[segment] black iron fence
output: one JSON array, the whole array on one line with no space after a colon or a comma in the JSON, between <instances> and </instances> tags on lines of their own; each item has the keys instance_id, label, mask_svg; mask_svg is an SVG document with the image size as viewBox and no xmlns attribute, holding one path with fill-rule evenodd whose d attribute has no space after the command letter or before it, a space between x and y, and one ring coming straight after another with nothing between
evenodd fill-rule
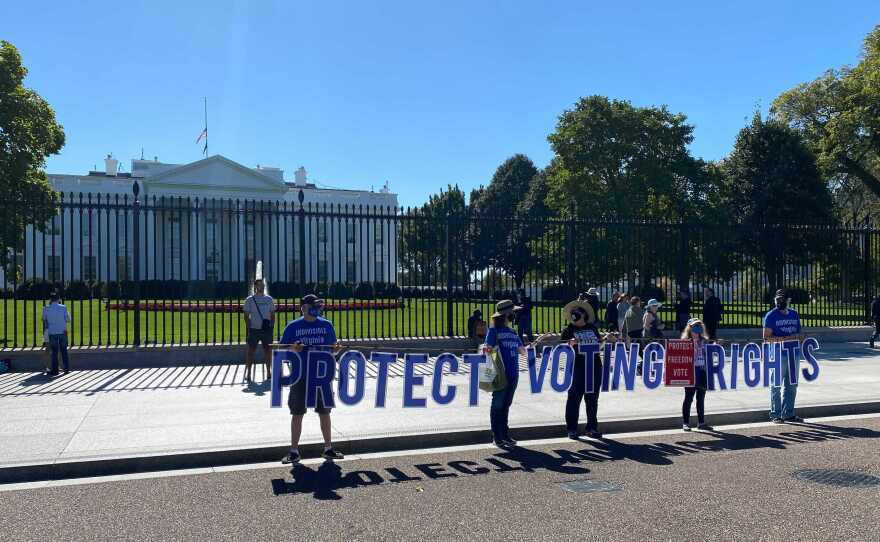
<instances>
[{"instance_id":1,"label":"black iron fence","mask_svg":"<svg viewBox=\"0 0 880 542\"><path fill-rule=\"evenodd\" d=\"M586 220L489 218L407 209L319 204L299 202L140 197L135 194L69 194L62 197L59 214L50 223L29 226L19 246L9 252L3 273L0 339L7 348L35 347L43 344L42 311L52 290L60 291L72 316L69 334L73 346L242 343L246 332L241 306L256 273L263 275L278 307L276 335L298 314L297 299L307 291L327 298L327 313L342 338L388 338L465 335L467 318L476 307L488 318L497 299L514 297L520 289L533 300L532 327L536 333L562 328L561 306L588 287L596 287L604 304L616 290L665 302L660 314L668 322L675 322L674 307L685 290L691 294L691 315L701 315L704 287L712 287L724 305L722 326L757 327L777 287L787 288L806 325L854 325L866 322L878 267L877 232L868 225L715 225L624 221L611 223Z\"/></svg>"}]
</instances>

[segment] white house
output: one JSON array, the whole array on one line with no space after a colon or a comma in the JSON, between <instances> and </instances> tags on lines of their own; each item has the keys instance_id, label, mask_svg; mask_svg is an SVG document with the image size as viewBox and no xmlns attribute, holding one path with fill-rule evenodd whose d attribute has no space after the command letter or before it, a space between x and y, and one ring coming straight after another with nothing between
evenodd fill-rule
<instances>
[{"instance_id":1,"label":"white house","mask_svg":"<svg viewBox=\"0 0 880 542\"><path fill-rule=\"evenodd\" d=\"M300 281L303 256L305 282L392 282L396 280L397 243L396 228L397 196L384 187L379 192L320 188L308 181L304 167L295 172L294 181L286 181L281 169L261 166L251 168L217 155L187 164L170 164L152 160L132 160L129 173L119 173L117 160L107 156L104 171L90 171L87 175L49 174L50 184L63 195L62 211L44 233L28 227L24 250L15 255L24 278L110 281L132 279L136 259L141 280L160 279L232 281L252 278L257 260L262 262L268 281ZM133 252L137 230L139 252L136 258ZM139 208L132 205L137 184ZM299 214L301 201L306 214ZM135 211L140 219L135 225Z\"/></svg>"}]
</instances>

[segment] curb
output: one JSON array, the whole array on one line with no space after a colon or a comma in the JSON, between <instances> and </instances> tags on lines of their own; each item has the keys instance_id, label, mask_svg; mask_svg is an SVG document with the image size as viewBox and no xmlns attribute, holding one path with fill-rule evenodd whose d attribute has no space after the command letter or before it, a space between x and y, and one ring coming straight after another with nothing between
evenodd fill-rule
<instances>
[{"instance_id":1,"label":"curb","mask_svg":"<svg viewBox=\"0 0 880 542\"><path fill-rule=\"evenodd\" d=\"M128 456L72 461L61 461L15 465L0 468L0 484L44 481L171 470L192 469L275 461L279 461L289 449L286 445L249 448L233 448L138 456ZM346 454L361 454L490 443L489 430L466 430L446 432L374 437L336 442L335 446ZM681 427L681 418L676 415L635 419L620 419L601 422L601 427L604 433L625 433L674 429ZM880 413L880 401L875 402L845 403L797 407L798 414L807 418L861 414ZM714 425L726 425L767 421L767 409L716 413L707 415L707 422ZM567 432L564 424L512 427L512 435L519 440L533 440L565 437ZM319 457L323 449L323 443L310 443L299 446L303 458Z\"/></svg>"}]
</instances>

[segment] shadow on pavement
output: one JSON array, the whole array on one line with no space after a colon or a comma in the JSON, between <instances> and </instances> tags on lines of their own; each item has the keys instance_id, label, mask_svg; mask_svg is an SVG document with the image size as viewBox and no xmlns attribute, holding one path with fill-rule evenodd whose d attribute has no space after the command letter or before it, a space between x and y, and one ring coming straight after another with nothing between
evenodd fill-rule
<instances>
[{"instance_id":1,"label":"shadow on pavement","mask_svg":"<svg viewBox=\"0 0 880 542\"><path fill-rule=\"evenodd\" d=\"M544 471L572 476L591 474L589 464L626 460L661 466L674 464L674 458L708 453L763 449L784 450L797 445L855 438L880 439L880 431L856 427L842 427L808 422L790 426L793 430L753 435L737 434L714 430L688 434L688 439L675 441L644 443L630 443L609 439L591 441L589 447L579 448L575 440L571 443L574 447L551 449L514 448L476 459L449 458L450 454L444 454L443 462L401 464L390 464L377 470L353 470L344 473L339 465L328 461L315 468L300 464L291 469L293 480L276 479L270 480L274 495L309 494L320 500L337 500L343 498L339 490L349 490L372 486L502 474L509 472L531 472ZM388 458L389 463L396 459Z\"/></svg>"}]
</instances>

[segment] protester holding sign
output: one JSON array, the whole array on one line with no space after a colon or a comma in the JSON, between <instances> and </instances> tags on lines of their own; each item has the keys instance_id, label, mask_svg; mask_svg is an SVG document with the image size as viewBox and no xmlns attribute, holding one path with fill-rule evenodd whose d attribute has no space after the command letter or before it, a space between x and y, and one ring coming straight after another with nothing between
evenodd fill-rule
<instances>
[{"instance_id":1,"label":"protester holding sign","mask_svg":"<svg viewBox=\"0 0 880 542\"><path fill-rule=\"evenodd\" d=\"M253 288L253 294L246 299L243 305L244 318L247 328L245 366L245 380L250 382L252 374L252 366L257 344L262 343L267 378L271 378L271 367L275 306L272 297L265 294L265 284L263 278L259 278L254 281Z\"/></svg>"},{"instance_id":2,"label":"protester holding sign","mask_svg":"<svg viewBox=\"0 0 880 542\"><path fill-rule=\"evenodd\" d=\"M514 314L517 308L512 300L501 300L496 305L496 312L491 316L493 325L489 328L486 338L486 351L490 353L497 349L500 353L504 366L507 383L504 388L492 392L492 401L490 411L490 421L494 442L499 448L511 448L518 444L509 436L509 411L518 382L519 370L519 354L525 354L525 349L519 334L508 326L514 319Z\"/></svg>"},{"instance_id":3,"label":"protester holding sign","mask_svg":"<svg viewBox=\"0 0 880 542\"><path fill-rule=\"evenodd\" d=\"M597 412L600 389L602 381L602 362L598 351L589 362L583 353L579 352L578 344L598 344L600 340L599 332L595 325L595 314L591 305L583 301L572 301L565 306L564 312L568 325L561 332L561 340L568 343L576 352L571 385L568 390L565 415L568 437L574 440L578 440L578 430L579 412L581 401L585 401L587 417L586 436L598 439L603 437L598 430ZM586 371L592 371L592 389L586 389Z\"/></svg>"},{"instance_id":4,"label":"protester holding sign","mask_svg":"<svg viewBox=\"0 0 880 542\"><path fill-rule=\"evenodd\" d=\"M290 386L288 404L292 418L291 423L291 448L289 453L281 462L296 464L300 459L298 444L301 434L303 417L306 412L307 382L307 373L315 369L307 364L308 352L313 349L330 348L335 351L339 350L335 330L331 322L323 318L323 301L313 294L308 294L300 300L302 316L287 325L282 336L282 344L291 345L292 350L298 354L292 363L301 362L300 379ZM318 392L314 411L319 414L320 425L325 447L322 455L326 459L341 459L345 456L333 448L331 442L331 429L330 408L325 406L325 397Z\"/></svg>"},{"instance_id":5,"label":"protester holding sign","mask_svg":"<svg viewBox=\"0 0 880 542\"><path fill-rule=\"evenodd\" d=\"M694 358L694 386L685 387L685 395L682 407L683 423L683 431L691 431L690 416L692 403L695 395L697 402L698 430L709 430L713 429L705 422L705 398L708 379L706 368L706 354L705 343L708 339L703 322L698 319L690 319L683 330L681 338L693 340Z\"/></svg>"},{"instance_id":6,"label":"protester holding sign","mask_svg":"<svg viewBox=\"0 0 880 542\"><path fill-rule=\"evenodd\" d=\"M775 308L771 309L764 317L763 324L763 336L765 341L774 342L781 342L800 339L801 325L799 314L789 306L791 300L784 289L778 289L774 298ZM789 364L783 359L780 367L781 385L770 385L770 418L773 423L796 422L803 422L803 419L795 415L794 408L797 389L797 370L793 376L793 380L789 381L790 371Z\"/></svg>"}]
</instances>

